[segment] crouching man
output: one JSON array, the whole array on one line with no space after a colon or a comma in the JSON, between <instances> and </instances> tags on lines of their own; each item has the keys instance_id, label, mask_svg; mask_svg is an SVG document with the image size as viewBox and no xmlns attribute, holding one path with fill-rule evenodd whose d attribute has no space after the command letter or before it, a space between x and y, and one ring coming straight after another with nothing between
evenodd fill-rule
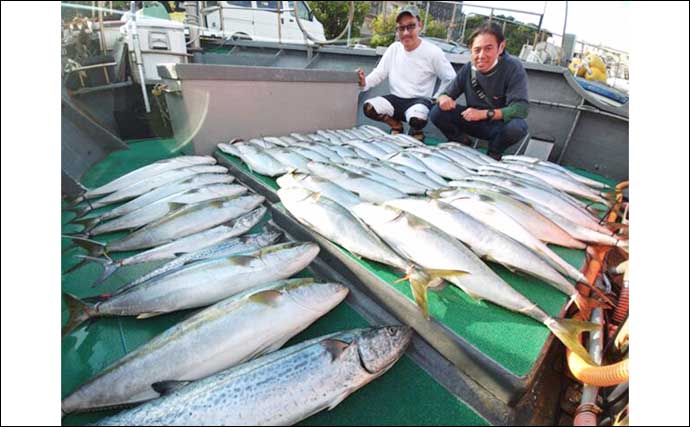
<instances>
[{"instance_id":1,"label":"crouching man","mask_svg":"<svg viewBox=\"0 0 690 427\"><path fill-rule=\"evenodd\" d=\"M376 68L366 78L362 69L358 70L360 87L365 91L376 86L388 78L391 94L368 99L363 106L364 114L371 119L384 122L390 126L392 134L402 133L404 120L410 125L409 134L423 142L424 138L423 129L427 123L429 111L433 104L433 91L437 76L442 81L442 87L454 79L456 74L450 63L441 49L435 45L419 38L422 26L417 7L407 6L399 11L396 17L396 30L400 41L395 42L389 46Z\"/></svg>"},{"instance_id":2,"label":"crouching man","mask_svg":"<svg viewBox=\"0 0 690 427\"><path fill-rule=\"evenodd\" d=\"M495 24L485 24L472 33L469 40L471 51L471 62L465 65L437 99L438 104L431 110L430 119L444 134L449 140L463 142L466 134L489 141L488 155L499 160L506 149L517 142L527 134L527 125L525 121L528 111L527 75L520 60L504 52L506 43L501 28ZM464 92L468 108L458 106L455 100Z\"/></svg>"}]
</instances>

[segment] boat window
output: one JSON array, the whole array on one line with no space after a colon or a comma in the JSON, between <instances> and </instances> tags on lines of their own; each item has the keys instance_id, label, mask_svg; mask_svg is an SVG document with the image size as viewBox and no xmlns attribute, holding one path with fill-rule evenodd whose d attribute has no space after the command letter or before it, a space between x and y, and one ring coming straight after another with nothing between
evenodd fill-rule
<instances>
[{"instance_id":1,"label":"boat window","mask_svg":"<svg viewBox=\"0 0 690 427\"><path fill-rule=\"evenodd\" d=\"M226 3L228 3L232 6L237 7L242 7L251 8L251 1L229 1Z\"/></svg>"},{"instance_id":2,"label":"boat window","mask_svg":"<svg viewBox=\"0 0 690 427\"><path fill-rule=\"evenodd\" d=\"M257 8L260 9L264 9L277 10L277 6L278 2L276 1L257 1Z\"/></svg>"},{"instance_id":3,"label":"boat window","mask_svg":"<svg viewBox=\"0 0 690 427\"><path fill-rule=\"evenodd\" d=\"M216 1L207 1L205 2L206 8L209 8L218 6L218 2Z\"/></svg>"},{"instance_id":4,"label":"boat window","mask_svg":"<svg viewBox=\"0 0 690 427\"><path fill-rule=\"evenodd\" d=\"M307 20L311 21L312 19L312 15L310 12L310 10L304 1L300 1L298 7L299 18L302 20ZM291 11L290 13L295 13L291 10L293 10L295 6L295 2L293 1L289 1L288 6Z\"/></svg>"}]
</instances>

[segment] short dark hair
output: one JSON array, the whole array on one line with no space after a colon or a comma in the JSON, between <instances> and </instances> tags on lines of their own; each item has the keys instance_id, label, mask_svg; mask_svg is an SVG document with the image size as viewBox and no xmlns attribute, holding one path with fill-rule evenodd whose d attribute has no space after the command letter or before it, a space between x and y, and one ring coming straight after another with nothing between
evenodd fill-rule
<instances>
[{"instance_id":1,"label":"short dark hair","mask_svg":"<svg viewBox=\"0 0 690 427\"><path fill-rule=\"evenodd\" d=\"M475 38L482 34L492 34L496 39L499 46L505 39L504 35L500 26L495 23L484 23L474 31L472 33L469 38L468 46L471 47Z\"/></svg>"}]
</instances>

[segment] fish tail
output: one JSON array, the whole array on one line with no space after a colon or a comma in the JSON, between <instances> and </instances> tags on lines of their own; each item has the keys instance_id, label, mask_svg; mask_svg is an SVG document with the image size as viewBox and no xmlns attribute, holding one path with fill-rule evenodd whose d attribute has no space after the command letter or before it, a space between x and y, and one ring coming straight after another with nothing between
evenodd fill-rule
<instances>
[{"instance_id":1,"label":"fish tail","mask_svg":"<svg viewBox=\"0 0 690 427\"><path fill-rule=\"evenodd\" d=\"M579 339L579 335L584 332L591 331L595 331L599 329L600 325L591 322L587 322L569 319L552 318L545 324L555 336L570 350L592 365L596 365L585 348L581 343Z\"/></svg>"},{"instance_id":2,"label":"fish tail","mask_svg":"<svg viewBox=\"0 0 690 427\"><path fill-rule=\"evenodd\" d=\"M93 240L88 239L86 235L80 234L75 235L62 235L63 238L67 238L72 240L74 244L86 250L91 257L99 256L105 254L105 248L106 244Z\"/></svg>"},{"instance_id":3,"label":"fish tail","mask_svg":"<svg viewBox=\"0 0 690 427\"><path fill-rule=\"evenodd\" d=\"M63 297L69 312L69 316L66 324L62 329L62 336L63 338L81 325L81 324L95 316L96 314L92 306L90 306L75 296L67 293L63 293Z\"/></svg>"}]
</instances>

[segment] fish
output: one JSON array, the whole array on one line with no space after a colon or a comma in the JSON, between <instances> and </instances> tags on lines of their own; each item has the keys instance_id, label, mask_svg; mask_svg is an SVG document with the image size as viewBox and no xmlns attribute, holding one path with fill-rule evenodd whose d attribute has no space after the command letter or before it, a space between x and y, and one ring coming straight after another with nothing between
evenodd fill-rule
<instances>
[{"instance_id":1,"label":"fish","mask_svg":"<svg viewBox=\"0 0 690 427\"><path fill-rule=\"evenodd\" d=\"M424 316L429 317L426 302L426 288L435 286L438 280L439 273L434 271L423 271L409 260L401 256L392 250L375 234L344 207L326 197L302 188L281 188L278 192L278 196L285 207L298 221L327 239L341 246L353 254L371 260L393 267L405 273L403 279L409 279L415 301L420 307Z\"/></svg>"},{"instance_id":2,"label":"fish","mask_svg":"<svg viewBox=\"0 0 690 427\"><path fill-rule=\"evenodd\" d=\"M586 277L577 269L564 260L533 235L520 223L497 206L494 200L490 195L473 193L459 189L450 194L442 193L441 201L448 203L480 221L509 236L540 255L560 272L581 283L588 284Z\"/></svg>"},{"instance_id":3,"label":"fish","mask_svg":"<svg viewBox=\"0 0 690 427\"><path fill-rule=\"evenodd\" d=\"M86 229L89 235L93 236L120 230L131 229L135 229L146 225L162 218L178 209L181 209L187 206L211 200L225 198L233 198L241 195L249 191L246 187L234 184L216 184L189 190L185 190L156 201L146 206L122 216L91 228L91 223L86 223Z\"/></svg>"},{"instance_id":4,"label":"fish","mask_svg":"<svg viewBox=\"0 0 690 427\"><path fill-rule=\"evenodd\" d=\"M254 209L264 202L265 198L259 195L247 195L242 197L218 199L186 206L120 239L108 243L105 247L106 252L112 252L151 248L216 226L236 218Z\"/></svg>"},{"instance_id":5,"label":"fish","mask_svg":"<svg viewBox=\"0 0 690 427\"><path fill-rule=\"evenodd\" d=\"M580 322L569 319L552 318L534 303L516 291L487 266L473 253L459 241L431 224L409 213L390 206L363 203L353 208L354 213L372 228L374 232L402 256L411 260L423 267L438 270L454 271L459 274L443 276L449 282L458 287L475 300L486 300L512 311L526 315L544 325L573 352L585 358L591 359L587 351L578 340L578 333L587 330L593 330L598 326L588 322Z\"/></svg>"},{"instance_id":6,"label":"fish","mask_svg":"<svg viewBox=\"0 0 690 427\"><path fill-rule=\"evenodd\" d=\"M285 279L302 270L315 258L319 251L319 246L313 243L290 242L263 248L255 252L227 257L198 261L169 274L157 277L121 293L103 298L94 304L88 304L72 295L63 293L63 297L68 308L69 317L62 331L63 337L87 320L107 316L133 316L142 319L176 311L207 306L256 286L275 281Z\"/></svg>"},{"instance_id":7,"label":"fish","mask_svg":"<svg viewBox=\"0 0 690 427\"><path fill-rule=\"evenodd\" d=\"M293 425L325 409L333 409L351 394L387 372L403 355L411 340L412 332L408 326L388 326L384 327L346 331L316 338L264 356L255 360L195 382L172 383L171 394L99 421L100 425Z\"/></svg>"},{"instance_id":8,"label":"fish","mask_svg":"<svg viewBox=\"0 0 690 427\"><path fill-rule=\"evenodd\" d=\"M383 149L368 142L362 140L352 139L346 141L346 144L366 153L370 156L375 158L379 160L383 160L391 154Z\"/></svg>"},{"instance_id":9,"label":"fish","mask_svg":"<svg viewBox=\"0 0 690 427\"><path fill-rule=\"evenodd\" d=\"M534 176L548 183L554 188L573 195L606 205L612 204L612 202L604 198L594 190L567 175L551 169L541 169L531 166L513 163L499 163L498 166L530 175Z\"/></svg>"},{"instance_id":10,"label":"fish","mask_svg":"<svg viewBox=\"0 0 690 427\"><path fill-rule=\"evenodd\" d=\"M329 180L342 187L359 195L362 200L377 202L381 202L395 198L404 197L404 193L388 185L370 179L362 175L347 171L337 166L316 162L309 162L308 167L311 173Z\"/></svg>"},{"instance_id":11,"label":"fish","mask_svg":"<svg viewBox=\"0 0 690 427\"><path fill-rule=\"evenodd\" d=\"M547 168L559 171L584 184L597 189L606 189L610 187L605 184L576 173L569 170L555 163L550 162L527 156L508 155L502 157L502 162L516 162L529 164L539 168Z\"/></svg>"},{"instance_id":12,"label":"fish","mask_svg":"<svg viewBox=\"0 0 690 427\"><path fill-rule=\"evenodd\" d=\"M353 193L324 178L314 175L295 173L289 173L279 177L276 181L281 188L286 188L301 187L325 196L348 209L360 203L361 199Z\"/></svg>"},{"instance_id":13,"label":"fish","mask_svg":"<svg viewBox=\"0 0 690 427\"><path fill-rule=\"evenodd\" d=\"M541 205L534 204L533 208L550 218L561 227L572 235L581 240L597 244L627 248L628 246L628 240L620 239L615 236L601 233L579 225L569 220L569 219L546 207Z\"/></svg>"},{"instance_id":14,"label":"fish","mask_svg":"<svg viewBox=\"0 0 690 427\"><path fill-rule=\"evenodd\" d=\"M200 260L217 258L231 256L258 250L269 245L274 244L276 240L283 235L280 231L269 229L259 233L253 234L249 234L227 240L218 244L179 256L148 273L143 275L116 290L120 293L149 280L155 277L175 271L187 264Z\"/></svg>"},{"instance_id":15,"label":"fish","mask_svg":"<svg viewBox=\"0 0 690 427\"><path fill-rule=\"evenodd\" d=\"M408 194L425 194L428 188L390 166L382 162L374 162L363 159L351 157L347 157L343 160L347 164L367 169L387 179L387 183L395 183L395 187Z\"/></svg>"},{"instance_id":16,"label":"fish","mask_svg":"<svg viewBox=\"0 0 690 427\"><path fill-rule=\"evenodd\" d=\"M406 150L406 153L410 153L425 164L430 169L441 177L449 179L462 179L471 175L473 173L462 166L455 163L443 155L434 153L422 148L413 148Z\"/></svg>"},{"instance_id":17,"label":"fish","mask_svg":"<svg viewBox=\"0 0 690 427\"><path fill-rule=\"evenodd\" d=\"M549 218L539 212L526 200L504 188L485 183L461 181L452 181L451 184L470 192L488 196L487 202L496 204L496 206L513 218L538 239L544 242L575 249L585 249L586 245L558 225ZM436 193L443 194L442 190Z\"/></svg>"},{"instance_id":18,"label":"fish","mask_svg":"<svg viewBox=\"0 0 690 427\"><path fill-rule=\"evenodd\" d=\"M419 159L410 153L404 152L399 152L387 158L387 161L409 167L419 172L423 172L429 178L441 186L446 186L448 182L427 166Z\"/></svg>"},{"instance_id":19,"label":"fish","mask_svg":"<svg viewBox=\"0 0 690 427\"><path fill-rule=\"evenodd\" d=\"M532 186L515 179L482 176L471 179L484 182L505 188L519 195L525 199L553 209L560 213L560 214L581 225L606 234L612 234L612 232L599 224L598 220L588 212L565 199L551 192L538 187Z\"/></svg>"},{"instance_id":20,"label":"fish","mask_svg":"<svg viewBox=\"0 0 690 427\"><path fill-rule=\"evenodd\" d=\"M464 243L480 258L496 262L502 265L511 271L519 271L540 279L546 282L570 297L581 310L586 312L588 305L587 299L579 293L577 289L553 268L542 258L518 242L486 225L460 210L448 204L438 200L421 198L407 198L389 201L385 204L410 213L435 226Z\"/></svg>"},{"instance_id":21,"label":"fish","mask_svg":"<svg viewBox=\"0 0 690 427\"><path fill-rule=\"evenodd\" d=\"M273 157L282 164L286 166L291 170L295 170L304 173L309 173L307 165L310 161L309 159L301 155L297 152L290 148L276 148L267 150L263 152Z\"/></svg>"},{"instance_id":22,"label":"fish","mask_svg":"<svg viewBox=\"0 0 690 427\"><path fill-rule=\"evenodd\" d=\"M201 174L213 173L224 174L228 172L227 168L219 165L201 165L171 170L135 183L127 187L121 189L95 201L90 203L90 207L94 209L120 202L132 199L164 185L186 178Z\"/></svg>"},{"instance_id":23,"label":"fish","mask_svg":"<svg viewBox=\"0 0 690 427\"><path fill-rule=\"evenodd\" d=\"M241 158L251 171L267 176L272 177L278 176L288 172L289 168L281 163L273 157L269 155L262 150L255 146L235 144L232 145L220 142L217 146L221 152ZM242 147L241 151L239 147Z\"/></svg>"},{"instance_id":24,"label":"fish","mask_svg":"<svg viewBox=\"0 0 690 427\"><path fill-rule=\"evenodd\" d=\"M192 381L204 378L280 348L290 339L340 303L349 293L345 286L335 283L316 283L310 278L301 278L272 283L225 299L195 314L189 318L173 326L109 366L65 397L62 401L62 414L97 410L139 403L159 397L155 384L170 381Z\"/></svg>"},{"instance_id":25,"label":"fish","mask_svg":"<svg viewBox=\"0 0 690 427\"><path fill-rule=\"evenodd\" d=\"M161 160L134 170L107 183L96 188L88 189L82 194L71 201L74 206L84 200L100 197L114 192L146 179L156 176L167 171L197 165L212 165L216 163L215 157L207 156L181 156Z\"/></svg>"},{"instance_id":26,"label":"fish","mask_svg":"<svg viewBox=\"0 0 690 427\"><path fill-rule=\"evenodd\" d=\"M105 245L97 245L96 242L77 239L76 243L86 249L90 255L81 255L84 264L88 262L96 262L102 265L103 271L100 277L92 286L96 286L103 282L121 267L135 264L172 259L182 254L191 253L215 245L244 234L261 221L267 210L265 206L261 206L227 223L180 238L173 241L133 255L117 261L113 261L110 257L102 258L95 257L105 253ZM274 232L270 228L264 232Z\"/></svg>"},{"instance_id":27,"label":"fish","mask_svg":"<svg viewBox=\"0 0 690 427\"><path fill-rule=\"evenodd\" d=\"M86 218L80 218L92 210L91 206L86 206L76 211L76 217L69 223L99 223L103 221L121 216L148 205L170 195L178 193L184 190L190 190L212 184L231 184L235 179L232 175L215 173L204 173L186 178L167 184L152 190L122 205L116 207L103 214L96 217Z\"/></svg>"}]
</instances>

